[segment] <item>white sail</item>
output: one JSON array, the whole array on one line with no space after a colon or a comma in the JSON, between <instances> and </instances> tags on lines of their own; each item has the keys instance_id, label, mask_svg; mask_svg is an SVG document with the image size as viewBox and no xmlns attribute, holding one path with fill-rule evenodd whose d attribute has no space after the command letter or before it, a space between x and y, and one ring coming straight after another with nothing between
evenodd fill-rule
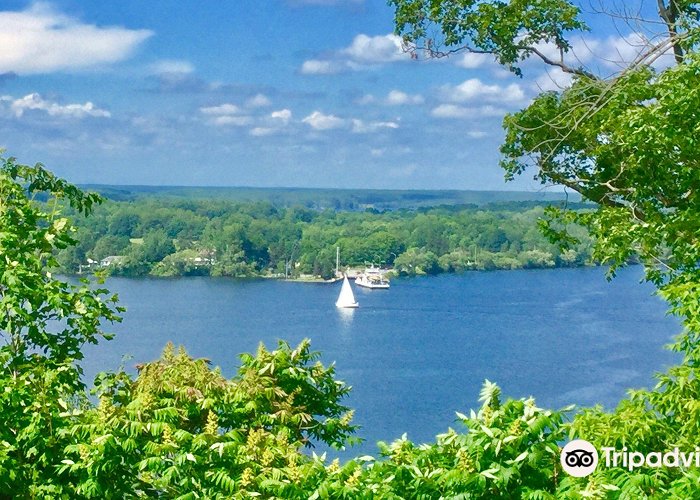
<instances>
[{"instance_id":1,"label":"white sail","mask_svg":"<svg viewBox=\"0 0 700 500\"><path fill-rule=\"evenodd\" d=\"M351 286L346 276L345 275L342 285L340 293L337 301L336 302L336 306L340 308L355 308L359 306L355 299Z\"/></svg>"}]
</instances>

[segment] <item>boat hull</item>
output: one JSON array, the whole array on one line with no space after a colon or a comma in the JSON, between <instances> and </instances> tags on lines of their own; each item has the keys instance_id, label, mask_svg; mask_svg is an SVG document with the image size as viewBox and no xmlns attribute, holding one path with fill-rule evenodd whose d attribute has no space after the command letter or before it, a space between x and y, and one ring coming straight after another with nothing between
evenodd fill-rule
<instances>
[{"instance_id":1,"label":"boat hull","mask_svg":"<svg viewBox=\"0 0 700 500\"><path fill-rule=\"evenodd\" d=\"M364 273L355 279L355 285L370 289L388 289L390 285L389 281L384 279L380 276L374 275L369 276Z\"/></svg>"},{"instance_id":2,"label":"boat hull","mask_svg":"<svg viewBox=\"0 0 700 500\"><path fill-rule=\"evenodd\" d=\"M359 307L359 303L349 304L342 304L336 303L336 307L339 308L357 308Z\"/></svg>"},{"instance_id":3,"label":"boat hull","mask_svg":"<svg viewBox=\"0 0 700 500\"><path fill-rule=\"evenodd\" d=\"M390 284L371 284L373 283L368 284L364 282L362 282L356 281L356 285L359 286L370 289L386 289L390 288Z\"/></svg>"}]
</instances>

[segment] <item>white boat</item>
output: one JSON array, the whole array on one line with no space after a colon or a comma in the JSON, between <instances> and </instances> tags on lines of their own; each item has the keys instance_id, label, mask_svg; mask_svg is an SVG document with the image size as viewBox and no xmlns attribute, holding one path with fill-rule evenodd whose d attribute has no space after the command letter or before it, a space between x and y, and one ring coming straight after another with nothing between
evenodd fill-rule
<instances>
[{"instance_id":1,"label":"white boat","mask_svg":"<svg viewBox=\"0 0 700 500\"><path fill-rule=\"evenodd\" d=\"M384 277L384 276L380 269L373 266L371 268L366 268L364 272L358 275L355 281L356 285L372 289L387 289L390 287L390 283L388 279Z\"/></svg>"},{"instance_id":2,"label":"white boat","mask_svg":"<svg viewBox=\"0 0 700 500\"><path fill-rule=\"evenodd\" d=\"M350 284L346 275L343 279L343 281L338 299L336 302L336 307L341 308L356 308L360 306L356 301Z\"/></svg>"}]
</instances>

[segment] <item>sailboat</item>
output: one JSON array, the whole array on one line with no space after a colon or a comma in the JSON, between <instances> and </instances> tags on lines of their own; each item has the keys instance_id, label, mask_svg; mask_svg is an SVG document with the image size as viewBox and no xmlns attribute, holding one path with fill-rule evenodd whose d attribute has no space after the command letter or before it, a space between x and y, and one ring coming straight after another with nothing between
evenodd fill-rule
<instances>
[{"instance_id":1,"label":"sailboat","mask_svg":"<svg viewBox=\"0 0 700 500\"><path fill-rule=\"evenodd\" d=\"M347 278L347 275L345 275L343 281L340 293L338 298L336 302L336 307L341 308L356 308L360 306L356 301L350 284Z\"/></svg>"}]
</instances>

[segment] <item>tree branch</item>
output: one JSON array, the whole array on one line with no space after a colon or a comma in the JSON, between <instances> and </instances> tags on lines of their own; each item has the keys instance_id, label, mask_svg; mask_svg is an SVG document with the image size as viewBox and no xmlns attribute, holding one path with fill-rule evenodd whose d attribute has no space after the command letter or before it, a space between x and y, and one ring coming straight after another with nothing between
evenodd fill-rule
<instances>
[{"instance_id":1,"label":"tree branch","mask_svg":"<svg viewBox=\"0 0 700 500\"><path fill-rule=\"evenodd\" d=\"M660 17L663 19L668 29L669 37L672 42L675 60L680 65L683 61L684 53L682 47L677 43L678 37L676 26L678 19L679 12L676 4L676 0L669 0L669 5L666 7L664 0L657 0L658 8Z\"/></svg>"},{"instance_id":2,"label":"tree branch","mask_svg":"<svg viewBox=\"0 0 700 500\"><path fill-rule=\"evenodd\" d=\"M565 73L583 76L595 80L600 79L595 75L581 68L573 68L565 63L564 64L563 57L560 61L556 61L548 57L535 47L527 46L521 46L522 50L533 53L539 57L545 64L558 67Z\"/></svg>"}]
</instances>

